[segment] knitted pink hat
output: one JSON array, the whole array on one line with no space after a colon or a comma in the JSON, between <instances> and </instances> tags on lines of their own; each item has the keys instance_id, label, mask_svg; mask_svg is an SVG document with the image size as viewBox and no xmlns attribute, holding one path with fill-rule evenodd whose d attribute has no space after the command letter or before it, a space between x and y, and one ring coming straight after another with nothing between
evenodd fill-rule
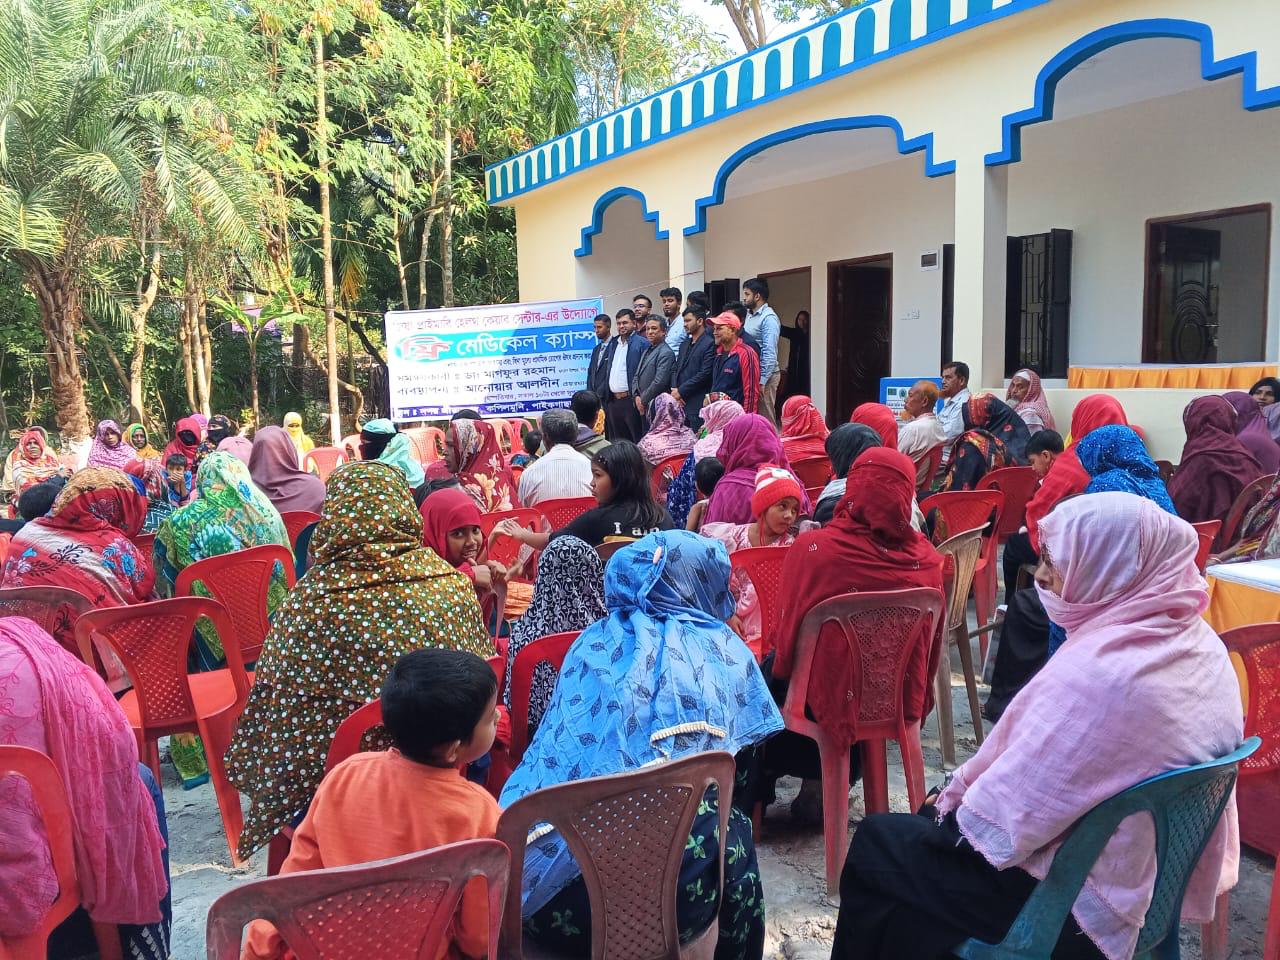
<instances>
[{"instance_id":1,"label":"knitted pink hat","mask_svg":"<svg viewBox=\"0 0 1280 960\"><path fill-rule=\"evenodd\" d=\"M788 497L793 497L799 501L803 501L803 492L799 483L789 470L769 463L758 469L755 478L755 487L751 500L752 515L758 518L773 505Z\"/></svg>"}]
</instances>

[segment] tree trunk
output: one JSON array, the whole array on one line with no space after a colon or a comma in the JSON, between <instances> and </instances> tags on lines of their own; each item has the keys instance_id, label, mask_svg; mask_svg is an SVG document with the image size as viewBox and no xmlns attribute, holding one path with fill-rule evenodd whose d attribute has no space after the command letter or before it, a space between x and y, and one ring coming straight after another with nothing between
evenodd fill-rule
<instances>
[{"instance_id":1,"label":"tree trunk","mask_svg":"<svg viewBox=\"0 0 1280 960\"><path fill-rule=\"evenodd\" d=\"M409 296L407 284L407 277L402 253L401 240L403 229L401 218L397 215L396 224L393 235L393 249L398 280L400 288L402 304L405 310L410 310Z\"/></svg>"},{"instance_id":2,"label":"tree trunk","mask_svg":"<svg viewBox=\"0 0 1280 960\"><path fill-rule=\"evenodd\" d=\"M66 270L52 270L34 259L17 256L27 282L39 304L41 325L48 347L49 377L56 424L64 439L85 440L90 436L90 423L76 341L81 318L79 293Z\"/></svg>"},{"instance_id":3,"label":"tree trunk","mask_svg":"<svg viewBox=\"0 0 1280 960\"><path fill-rule=\"evenodd\" d=\"M211 355L206 350L205 338L201 332L204 325L202 319L204 298L199 279L193 269L184 272L184 306L182 322L186 327L186 336L190 349L193 369L194 393L192 400L192 412L200 411L209 416L209 376L207 372L211 364Z\"/></svg>"},{"instance_id":4,"label":"tree trunk","mask_svg":"<svg viewBox=\"0 0 1280 960\"><path fill-rule=\"evenodd\" d=\"M426 309L428 305L427 292L427 271L429 244L430 238L437 212L434 210L427 214L424 220L422 234L420 239L418 269L419 289L419 309Z\"/></svg>"},{"instance_id":5,"label":"tree trunk","mask_svg":"<svg viewBox=\"0 0 1280 960\"><path fill-rule=\"evenodd\" d=\"M161 251L157 245L149 258L145 274L137 281L135 302L130 314L130 324L133 342L129 366L128 391L131 419L141 423L143 416L143 385L146 325L149 312L155 302L159 291Z\"/></svg>"},{"instance_id":6,"label":"tree trunk","mask_svg":"<svg viewBox=\"0 0 1280 960\"><path fill-rule=\"evenodd\" d=\"M246 338L249 356L249 372L253 425L255 432L260 423L259 390L257 359L257 342L258 330L249 329Z\"/></svg>"},{"instance_id":7,"label":"tree trunk","mask_svg":"<svg viewBox=\"0 0 1280 960\"><path fill-rule=\"evenodd\" d=\"M452 251L452 166L453 162L452 117L453 96L452 89L452 12L449 0L444 0L444 18L443 41L446 69L444 85L443 138L444 153L443 164L443 187L441 217L442 230L441 236L442 307L454 306L454 285Z\"/></svg>"},{"instance_id":8,"label":"tree trunk","mask_svg":"<svg viewBox=\"0 0 1280 960\"><path fill-rule=\"evenodd\" d=\"M182 356L188 410L195 410L197 401L195 392L193 348L190 319L192 312L191 299L192 301L193 272L188 259L184 258L184 291L182 310L179 317L178 330Z\"/></svg>"},{"instance_id":9,"label":"tree trunk","mask_svg":"<svg viewBox=\"0 0 1280 960\"><path fill-rule=\"evenodd\" d=\"M202 288L198 292L196 316L196 330L201 348L200 353L202 364L201 391L201 411L206 418L212 415L211 403L213 371L211 335L207 325L206 308L206 299Z\"/></svg>"},{"instance_id":10,"label":"tree trunk","mask_svg":"<svg viewBox=\"0 0 1280 960\"><path fill-rule=\"evenodd\" d=\"M315 76L317 177L320 202L323 279L323 296L326 332L326 359L331 446L339 446L341 438L341 417L339 403L337 343L335 309L335 286L332 253L332 231L329 186L329 136L327 116L326 70L323 32L317 25L314 37L314 56Z\"/></svg>"}]
</instances>

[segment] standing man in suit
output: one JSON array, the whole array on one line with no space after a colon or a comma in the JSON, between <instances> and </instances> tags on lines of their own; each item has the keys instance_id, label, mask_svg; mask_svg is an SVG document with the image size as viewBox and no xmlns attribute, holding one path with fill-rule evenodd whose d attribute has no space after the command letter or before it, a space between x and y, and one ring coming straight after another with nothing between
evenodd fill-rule
<instances>
[{"instance_id":1,"label":"standing man in suit","mask_svg":"<svg viewBox=\"0 0 1280 960\"><path fill-rule=\"evenodd\" d=\"M605 403L606 425L606 436L611 442L622 438L636 443L643 434L643 423L634 403L631 387L647 345L643 337L635 335L633 310L623 308L615 316L618 334L608 345L601 366L605 373L606 399Z\"/></svg>"},{"instance_id":2,"label":"standing man in suit","mask_svg":"<svg viewBox=\"0 0 1280 960\"><path fill-rule=\"evenodd\" d=\"M644 418L652 401L658 394L667 392L671 386L671 376L676 356L667 343L663 320L651 314L642 330L649 345L642 357L632 387L636 409Z\"/></svg>"},{"instance_id":3,"label":"standing man in suit","mask_svg":"<svg viewBox=\"0 0 1280 960\"><path fill-rule=\"evenodd\" d=\"M607 397L607 369L603 362L611 340L612 320L608 314L601 313L594 318L594 326L598 343L594 346L589 362L587 384L587 389L596 394L603 408Z\"/></svg>"},{"instance_id":4,"label":"standing man in suit","mask_svg":"<svg viewBox=\"0 0 1280 960\"><path fill-rule=\"evenodd\" d=\"M706 312L704 308L691 306L684 311L683 322L686 337L680 345L672 375L673 388L670 394L684 404L686 424L695 431L702 427L700 412L705 395L710 387L716 348L712 335L706 328Z\"/></svg>"}]
</instances>

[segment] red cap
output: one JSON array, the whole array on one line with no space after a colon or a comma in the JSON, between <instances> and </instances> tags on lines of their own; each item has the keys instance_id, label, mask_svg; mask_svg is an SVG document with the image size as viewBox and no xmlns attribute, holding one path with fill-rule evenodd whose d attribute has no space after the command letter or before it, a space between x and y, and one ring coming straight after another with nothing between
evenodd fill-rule
<instances>
[{"instance_id":1,"label":"red cap","mask_svg":"<svg viewBox=\"0 0 1280 960\"><path fill-rule=\"evenodd\" d=\"M742 323L735 313L727 311L713 318L711 322L713 326L718 325L722 325L731 327L735 329L741 329Z\"/></svg>"}]
</instances>

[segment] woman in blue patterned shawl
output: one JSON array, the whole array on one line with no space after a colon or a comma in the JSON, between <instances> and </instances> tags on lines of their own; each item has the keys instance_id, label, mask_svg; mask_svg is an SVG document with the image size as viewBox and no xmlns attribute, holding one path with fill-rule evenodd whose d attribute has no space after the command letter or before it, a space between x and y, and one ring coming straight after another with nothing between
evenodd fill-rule
<instances>
[{"instance_id":1,"label":"woman in blue patterned shawl","mask_svg":"<svg viewBox=\"0 0 1280 960\"><path fill-rule=\"evenodd\" d=\"M706 751L721 750L737 755L782 729L783 723L750 651L725 623L734 611L728 556L722 545L685 531L651 534L616 553L604 575L608 616L585 629L568 652L551 702L522 761L500 796L504 807L539 789L591 777L620 773ZM524 907L527 931L545 947L581 957L590 954L590 917L585 885L567 848L554 832L526 849ZM730 816L725 865L725 894L719 910L718 960L758 960L764 952L764 906L749 817L735 805ZM687 941L716 919L712 911L720 841L714 793L709 793L695 820L682 865L677 913L682 941Z\"/></svg>"},{"instance_id":2,"label":"woman in blue patterned shawl","mask_svg":"<svg viewBox=\"0 0 1280 960\"><path fill-rule=\"evenodd\" d=\"M1127 492L1149 499L1171 514L1178 515L1156 465L1149 455L1142 440L1131 427L1116 425L1099 427L1087 435L1077 444L1076 452L1081 464L1092 479L1084 492L1088 494L1103 492Z\"/></svg>"}]
</instances>

